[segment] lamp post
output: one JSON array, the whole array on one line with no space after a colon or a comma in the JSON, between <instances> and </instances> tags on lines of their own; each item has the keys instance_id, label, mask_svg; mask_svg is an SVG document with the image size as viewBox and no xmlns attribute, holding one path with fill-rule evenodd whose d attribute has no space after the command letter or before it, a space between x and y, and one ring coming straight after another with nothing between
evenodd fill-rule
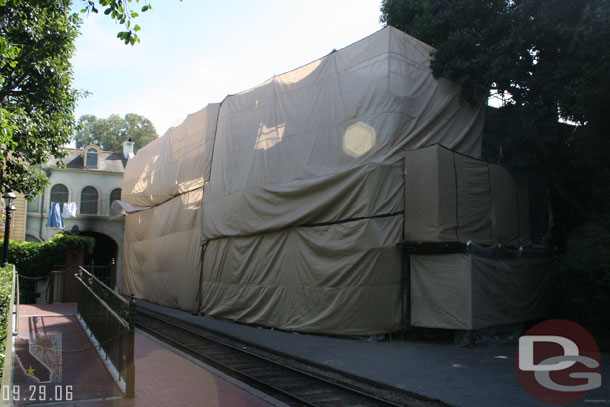
<instances>
[{"instance_id":1,"label":"lamp post","mask_svg":"<svg viewBox=\"0 0 610 407\"><path fill-rule=\"evenodd\" d=\"M13 204L13 200L17 197L13 192L9 192L2 195L6 203L6 208L5 229L4 238L3 259L2 266L5 267L8 265L8 252L10 231L12 212L16 210L15 206Z\"/></svg>"}]
</instances>

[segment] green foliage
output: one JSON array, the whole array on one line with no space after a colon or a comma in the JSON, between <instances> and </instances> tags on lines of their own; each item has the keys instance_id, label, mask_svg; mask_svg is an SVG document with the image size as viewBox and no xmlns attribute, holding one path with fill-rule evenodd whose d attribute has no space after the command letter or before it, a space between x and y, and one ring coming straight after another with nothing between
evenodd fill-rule
<instances>
[{"instance_id":1,"label":"green foliage","mask_svg":"<svg viewBox=\"0 0 610 407\"><path fill-rule=\"evenodd\" d=\"M554 204L559 209L560 229L562 219L586 219L591 213L609 210L610 184L610 160L606 159L610 130L610 117L607 113L610 98L610 2L603 0L492 0L483 2L472 0L383 0L381 21L391 24L436 47L432 67L435 76L448 78L462 83L465 98L474 101L487 97L489 90L506 98L508 106L504 108L510 118L507 128L497 127L485 135L487 152L498 151L501 145L506 153L503 162L523 170L543 172L551 182ZM565 120L573 122L579 126L567 126ZM565 233L557 238L563 243Z\"/></svg>"},{"instance_id":2,"label":"green foliage","mask_svg":"<svg viewBox=\"0 0 610 407\"><path fill-rule=\"evenodd\" d=\"M0 353L4 354L7 336L7 327L9 315L12 286L12 265L5 267L0 267ZM4 358L0 358L0 370L3 369Z\"/></svg>"},{"instance_id":3,"label":"green foliage","mask_svg":"<svg viewBox=\"0 0 610 407\"><path fill-rule=\"evenodd\" d=\"M19 274L30 277L45 277L52 269L54 265L60 265L64 263L66 250L78 247L83 248L86 254L92 254L95 244L94 238L64 233L59 233L49 240L41 243L33 242L20 242L13 240L9 240L9 256L8 261L15 265Z\"/></svg>"},{"instance_id":4,"label":"green foliage","mask_svg":"<svg viewBox=\"0 0 610 407\"><path fill-rule=\"evenodd\" d=\"M499 79L498 74L512 73L515 62L520 57L531 58L521 43L521 36L511 36L511 12L514 7L504 0L495 0L483 2L470 0L383 0L381 8L381 21L400 29L438 49L432 64L435 76L447 78L464 84L464 93L471 102L487 96L490 86Z\"/></svg>"},{"instance_id":5,"label":"green foliage","mask_svg":"<svg viewBox=\"0 0 610 407\"><path fill-rule=\"evenodd\" d=\"M566 249L555 283L554 290L557 296L557 302L555 307L556 317L564 318L579 322L594 335L600 347L606 351L610 350L610 313L606 312L610 309L610 252L610 214L594 216L590 221L573 231L568 238Z\"/></svg>"},{"instance_id":6,"label":"green foliage","mask_svg":"<svg viewBox=\"0 0 610 407\"><path fill-rule=\"evenodd\" d=\"M117 115L111 115L107 119L99 118L93 115L84 115L79 118L74 138L75 143L77 147L82 148L90 144L94 144L100 146L103 150L112 151L122 151L122 144L130 137L134 143L134 152L159 137L152 123L146 118L137 114L129 113L123 118Z\"/></svg>"},{"instance_id":7,"label":"green foliage","mask_svg":"<svg viewBox=\"0 0 610 407\"><path fill-rule=\"evenodd\" d=\"M471 101L486 97L490 88L501 93L508 92L513 103L523 107L530 119L555 119L559 116L583 124L592 120L608 123L604 107L610 99L608 72L610 71L610 4L604 0L492 0L483 2L472 0L382 0L381 21L394 26L437 48L432 66L435 75L463 83L465 94Z\"/></svg>"},{"instance_id":8,"label":"green foliage","mask_svg":"<svg viewBox=\"0 0 610 407\"><path fill-rule=\"evenodd\" d=\"M78 94L72 87L73 75L70 60L74 50L74 40L77 36L80 19L70 12L70 0L42 0L35 2L20 0L6 0L0 6L0 158L2 165L0 172L0 191L12 190L23 193L30 199L45 188L48 181L44 175L32 167L44 163L51 157L64 157L65 153L61 147L69 142L74 124L73 112Z\"/></svg>"},{"instance_id":9,"label":"green foliage","mask_svg":"<svg viewBox=\"0 0 610 407\"><path fill-rule=\"evenodd\" d=\"M0 191L14 191L24 193L29 200L38 194L49 184L46 176L34 168L52 158L64 158L66 153L62 146L69 143L75 126L73 114L77 99L81 96L72 86L73 74L70 60L75 49L74 44L81 21L79 16L71 12L72 0L40 0L35 2L24 0L0 0L0 163ZM98 7L103 8L106 15L123 25L126 29L117 34L128 45L139 41L136 33L141 28L137 25L132 25L132 21L139 14L129 7L133 0L82 0L85 6L83 11L98 12ZM141 8L142 13L152 8L146 2Z\"/></svg>"},{"instance_id":10,"label":"green foliage","mask_svg":"<svg viewBox=\"0 0 610 407\"><path fill-rule=\"evenodd\" d=\"M382 0L380 19L437 48L431 65L435 76L451 79L462 84L464 98L472 102L488 97L490 89L508 102L502 109L488 109L483 145L485 159L499 161L522 170L545 174L550 184L555 216L554 241L563 252L556 290L560 292L556 309L561 316L578 322L595 334L601 346L610 349L610 320L606 311L610 306L610 218L605 214L610 213L610 161L607 157L610 149L610 116L607 111L610 103L610 1L600 0Z\"/></svg>"},{"instance_id":11,"label":"green foliage","mask_svg":"<svg viewBox=\"0 0 610 407\"><path fill-rule=\"evenodd\" d=\"M85 8L80 11L87 14L88 12L99 13L98 7L103 9L104 14L108 16L123 26L125 30L118 32L116 36L126 44L134 45L135 43L140 42L137 32L140 31L140 26L132 21L139 16L139 12L131 8L132 0L82 0L85 4ZM142 13L152 10L152 6L144 0L142 7L138 7ZM139 3L139 0L135 0L135 3Z\"/></svg>"}]
</instances>

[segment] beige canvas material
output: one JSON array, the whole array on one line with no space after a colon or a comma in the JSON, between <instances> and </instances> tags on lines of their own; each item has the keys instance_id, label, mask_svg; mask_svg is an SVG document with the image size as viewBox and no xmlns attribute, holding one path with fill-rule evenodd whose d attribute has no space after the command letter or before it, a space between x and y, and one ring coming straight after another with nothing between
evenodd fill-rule
<instances>
[{"instance_id":1,"label":"beige canvas material","mask_svg":"<svg viewBox=\"0 0 610 407\"><path fill-rule=\"evenodd\" d=\"M463 155L439 145L433 145L419 150L410 150L405 153L405 240L418 242L471 241L480 245L530 246L531 242L529 231L529 204L526 178L518 178L504 167Z\"/></svg>"},{"instance_id":2,"label":"beige canvas material","mask_svg":"<svg viewBox=\"0 0 610 407\"><path fill-rule=\"evenodd\" d=\"M305 332L320 332L346 335L357 334L361 335L388 332L400 329L400 298L401 254L395 242L399 241L402 230L402 217L396 216L312 227L299 227L248 237L234 237L209 241L204 258L203 299L201 311L207 315L217 315L236 321Z\"/></svg>"},{"instance_id":3,"label":"beige canvas material","mask_svg":"<svg viewBox=\"0 0 610 407\"><path fill-rule=\"evenodd\" d=\"M479 157L481 149L482 106L471 106L460 100L460 87L452 82L434 79L429 67L431 48L394 28L388 27L358 42L298 69L275 77L255 88L226 98L220 108L210 183L206 187L203 216L204 236L209 239L231 236L241 236L276 230L306 222L330 222L353 217L367 217L394 210L402 204L402 198L395 194L395 174L380 187L377 174L402 161L404 150L440 142L463 153Z\"/></svg>"},{"instance_id":4,"label":"beige canvas material","mask_svg":"<svg viewBox=\"0 0 610 407\"><path fill-rule=\"evenodd\" d=\"M161 137L139 150L135 156L129 160L124 174L121 200L135 206L144 207L158 205L176 196L201 187L209 180L211 157L213 151L214 137L219 104L210 104L205 108L188 116L183 123L170 129Z\"/></svg>"},{"instance_id":5,"label":"beige canvas material","mask_svg":"<svg viewBox=\"0 0 610 407\"><path fill-rule=\"evenodd\" d=\"M201 258L200 211L203 189L198 189L178 196L162 204L150 209L126 215L125 220L125 262L123 276L123 293L133 294L138 298L150 299L156 303L174 308L192 310L197 290Z\"/></svg>"},{"instance_id":6,"label":"beige canvas material","mask_svg":"<svg viewBox=\"0 0 610 407\"><path fill-rule=\"evenodd\" d=\"M126 170L123 200L133 205L155 207L127 217L124 286L150 301L191 311L199 292L198 312L238 321L300 331L341 334L369 334L393 331L400 327L400 253L396 246L401 241L405 192L403 170L404 150L440 142L465 154L480 156L484 105L472 106L461 100L458 84L434 78L429 67L431 47L389 26L360 41L291 72L279 75L252 89L228 97L219 105L211 105L138 152ZM199 233L187 228L170 237L154 224L161 213L156 210L169 203L178 202L187 190L204 187L196 224L188 212L186 225L199 224ZM199 262L202 242L206 243L202 266Z\"/></svg>"},{"instance_id":7,"label":"beige canvas material","mask_svg":"<svg viewBox=\"0 0 610 407\"><path fill-rule=\"evenodd\" d=\"M411 277L411 308L412 325L419 327L472 330L530 320L541 317L548 311L548 290L554 258L551 252L528 253L526 249L520 256L517 250L495 248L490 255L466 254L410 255Z\"/></svg>"},{"instance_id":8,"label":"beige canvas material","mask_svg":"<svg viewBox=\"0 0 610 407\"><path fill-rule=\"evenodd\" d=\"M472 329L472 294L471 271L471 257L463 254L443 254L441 255L410 256L411 324L417 327L422 327L452 329Z\"/></svg>"}]
</instances>

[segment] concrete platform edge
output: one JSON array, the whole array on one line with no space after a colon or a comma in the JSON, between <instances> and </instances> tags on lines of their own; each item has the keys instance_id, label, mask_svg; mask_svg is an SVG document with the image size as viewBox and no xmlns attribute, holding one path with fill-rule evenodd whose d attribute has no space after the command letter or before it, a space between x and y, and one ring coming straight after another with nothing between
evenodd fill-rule
<instances>
[{"instance_id":1,"label":"concrete platform edge","mask_svg":"<svg viewBox=\"0 0 610 407\"><path fill-rule=\"evenodd\" d=\"M277 407L289 407L286 404L264 393L259 390L231 377L209 365L166 343L144 331L140 329L135 329L138 333L165 347L180 356L186 359L200 367L207 370L212 373L223 378L225 380L253 395L264 400Z\"/></svg>"},{"instance_id":2,"label":"concrete platform edge","mask_svg":"<svg viewBox=\"0 0 610 407\"><path fill-rule=\"evenodd\" d=\"M290 359L324 370L341 375L353 380L403 394L409 397L421 400L441 403L450 406L442 400L413 392L406 389L393 386L390 384L372 380L366 377L344 370L292 354L287 353L280 350L251 341L244 337L228 333L221 329L215 328L204 324L209 320L215 321L221 323L228 323L235 324L250 329L258 329L258 327L231 321L212 318L197 314L193 314L179 309L174 309L156 304L143 300L137 300L135 304L143 309L164 315L168 317L177 317L185 323L203 328L217 335L231 339L276 355L283 358ZM190 320L186 317L201 318L200 324ZM270 328L260 327L264 330Z\"/></svg>"}]
</instances>

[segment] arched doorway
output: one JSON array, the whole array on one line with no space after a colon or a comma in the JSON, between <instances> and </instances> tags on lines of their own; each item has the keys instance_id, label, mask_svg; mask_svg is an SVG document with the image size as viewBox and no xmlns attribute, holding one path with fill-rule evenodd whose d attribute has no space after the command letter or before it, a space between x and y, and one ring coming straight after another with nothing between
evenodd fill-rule
<instances>
[{"instance_id":1,"label":"arched doorway","mask_svg":"<svg viewBox=\"0 0 610 407\"><path fill-rule=\"evenodd\" d=\"M81 236L86 236L94 238L96 242L94 250L92 254L85 257L85 269L91 272L102 281L112 288L115 286L116 278L116 265L119 253L119 249L115 241L107 235L96 232L81 232Z\"/></svg>"}]
</instances>

